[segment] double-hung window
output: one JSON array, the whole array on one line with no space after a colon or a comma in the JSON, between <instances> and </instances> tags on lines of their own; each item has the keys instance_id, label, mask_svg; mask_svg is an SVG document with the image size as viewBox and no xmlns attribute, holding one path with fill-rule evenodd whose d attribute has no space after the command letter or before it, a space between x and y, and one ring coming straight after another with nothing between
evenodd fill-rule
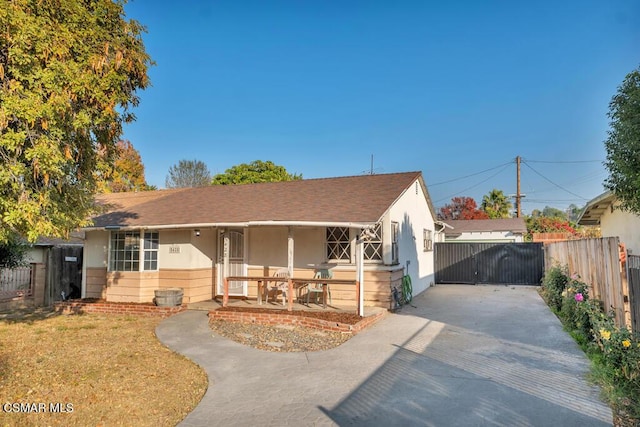
<instances>
[{"instance_id":1,"label":"double-hung window","mask_svg":"<svg viewBox=\"0 0 640 427\"><path fill-rule=\"evenodd\" d=\"M423 229L423 251L427 252L428 251L432 251L433 249L433 233L432 231L427 229Z\"/></svg>"},{"instance_id":2,"label":"double-hung window","mask_svg":"<svg viewBox=\"0 0 640 427\"><path fill-rule=\"evenodd\" d=\"M140 231L116 231L111 233L110 242L109 267L109 271L152 271L158 269L158 245L159 241L158 232L147 231L142 234L142 240Z\"/></svg>"},{"instance_id":3,"label":"double-hung window","mask_svg":"<svg viewBox=\"0 0 640 427\"><path fill-rule=\"evenodd\" d=\"M392 264L397 264L399 261L398 236L399 238L399 223L397 222L393 222L391 223L392 227Z\"/></svg>"}]
</instances>

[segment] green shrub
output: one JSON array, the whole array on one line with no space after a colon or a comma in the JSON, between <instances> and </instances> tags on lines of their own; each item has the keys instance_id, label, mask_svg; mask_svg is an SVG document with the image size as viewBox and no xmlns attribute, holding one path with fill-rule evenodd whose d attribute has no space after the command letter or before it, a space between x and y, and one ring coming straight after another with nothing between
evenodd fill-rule
<instances>
[{"instance_id":1,"label":"green shrub","mask_svg":"<svg viewBox=\"0 0 640 427\"><path fill-rule=\"evenodd\" d=\"M554 266L545 273L542 284L542 295L548 304L556 313L561 310L563 298L562 294L565 290L567 286L568 280L567 270L566 267Z\"/></svg>"}]
</instances>

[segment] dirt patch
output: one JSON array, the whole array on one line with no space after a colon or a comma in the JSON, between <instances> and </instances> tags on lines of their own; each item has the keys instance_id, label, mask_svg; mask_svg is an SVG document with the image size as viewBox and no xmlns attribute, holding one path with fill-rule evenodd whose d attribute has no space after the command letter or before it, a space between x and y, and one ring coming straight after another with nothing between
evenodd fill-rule
<instances>
[{"instance_id":1,"label":"dirt patch","mask_svg":"<svg viewBox=\"0 0 640 427\"><path fill-rule=\"evenodd\" d=\"M230 339L236 342L266 351L281 352L302 352L326 350L337 347L351 338L353 334L320 330L308 327L288 325L266 325L219 320L210 321L210 328L219 335ZM233 312L259 313L291 315L314 318L339 323L354 325L364 319L357 314L341 312L295 310L291 311L280 311L269 309L234 307L224 307L217 310Z\"/></svg>"},{"instance_id":2,"label":"dirt patch","mask_svg":"<svg viewBox=\"0 0 640 427\"><path fill-rule=\"evenodd\" d=\"M0 425L18 426L63 425L108 425L173 426L180 422L200 401L207 387L207 377L203 370L192 362L162 346L155 336L155 329L161 319L154 317L96 314L62 315L49 311L40 310L0 314L0 403L45 405L47 411L29 412L0 411ZM50 404L61 404L66 412L52 412Z\"/></svg>"},{"instance_id":3,"label":"dirt patch","mask_svg":"<svg viewBox=\"0 0 640 427\"><path fill-rule=\"evenodd\" d=\"M210 326L214 333L232 340L236 342L262 350L276 352L304 352L325 350L337 347L351 338L351 334L336 332L322 331L307 327L284 325L274 326L217 320L210 322Z\"/></svg>"}]
</instances>

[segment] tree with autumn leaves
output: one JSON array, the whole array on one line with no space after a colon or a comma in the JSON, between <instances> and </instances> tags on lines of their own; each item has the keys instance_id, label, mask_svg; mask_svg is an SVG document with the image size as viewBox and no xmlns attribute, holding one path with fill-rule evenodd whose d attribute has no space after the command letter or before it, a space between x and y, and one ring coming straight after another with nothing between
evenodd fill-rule
<instances>
[{"instance_id":1,"label":"tree with autumn leaves","mask_svg":"<svg viewBox=\"0 0 640 427\"><path fill-rule=\"evenodd\" d=\"M156 189L155 187L147 184L145 177L145 169L140 154L128 140L121 140L116 145L116 153L115 160L112 167L105 162L100 162L99 167L100 171L97 183L97 191L103 193L115 193L133 191L143 191Z\"/></svg>"},{"instance_id":2,"label":"tree with autumn leaves","mask_svg":"<svg viewBox=\"0 0 640 427\"><path fill-rule=\"evenodd\" d=\"M13 235L23 236L34 242L39 236L63 236L79 226L88 225L90 216L94 209L94 197L100 177L95 175L100 161L113 165L124 124L135 119L131 110L139 103L139 92L149 85L147 70L152 62L143 44L144 27L134 20L125 19L124 2L111 0L82 1L78 0L41 1L29 0L0 0L0 125L0 243L9 242Z\"/></svg>"},{"instance_id":3,"label":"tree with autumn leaves","mask_svg":"<svg viewBox=\"0 0 640 427\"><path fill-rule=\"evenodd\" d=\"M474 199L470 197L453 197L450 203L445 205L440 208L437 213L438 219L443 220L466 220L489 219L487 213L479 209Z\"/></svg>"}]
</instances>

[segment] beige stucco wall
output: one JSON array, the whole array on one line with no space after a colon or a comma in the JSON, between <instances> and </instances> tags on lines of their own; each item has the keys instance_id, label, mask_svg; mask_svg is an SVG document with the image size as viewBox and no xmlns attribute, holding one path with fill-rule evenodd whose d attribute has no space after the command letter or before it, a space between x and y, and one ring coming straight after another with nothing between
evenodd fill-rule
<instances>
[{"instance_id":1,"label":"beige stucco wall","mask_svg":"<svg viewBox=\"0 0 640 427\"><path fill-rule=\"evenodd\" d=\"M175 269L189 269L212 268L215 257L217 235L214 229L200 229L200 236L196 236L193 229L185 230L159 230L159 248L158 259L160 268Z\"/></svg>"},{"instance_id":2,"label":"beige stucco wall","mask_svg":"<svg viewBox=\"0 0 640 427\"><path fill-rule=\"evenodd\" d=\"M632 213L622 211L617 205L612 212L610 208L604 212L601 218L601 229L602 237L613 237L618 236L621 243L624 243L627 250L631 250L631 254L636 255L640 255L640 217Z\"/></svg>"},{"instance_id":3,"label":"beige stucco wall","mask_svg":"<svg viewBox=\"0 0 640 427\"><path fill-rule=\"evenodd\" d=\"M247 263L250 268L279 267L286 267L288 262L288 238L289 234L288 227L255 227L248 230L248 256ZM307 268L311 265L322 263L326 261L325 250L325 227L297 227L293 229L294 249L294 268Z\"/></svg>"},{"instance_id":4,"label":"beige stucco wall","mask_svg":"<svg viewBox=\"0 0 640 427\"><path fill-rule=\"evenodd\" d=\"M84 250L83 259L83 263L88 268L107 268L108 256L109 239L110 233L107 231L92 231L85 234Z\"/></svg>"}]
</instances>

